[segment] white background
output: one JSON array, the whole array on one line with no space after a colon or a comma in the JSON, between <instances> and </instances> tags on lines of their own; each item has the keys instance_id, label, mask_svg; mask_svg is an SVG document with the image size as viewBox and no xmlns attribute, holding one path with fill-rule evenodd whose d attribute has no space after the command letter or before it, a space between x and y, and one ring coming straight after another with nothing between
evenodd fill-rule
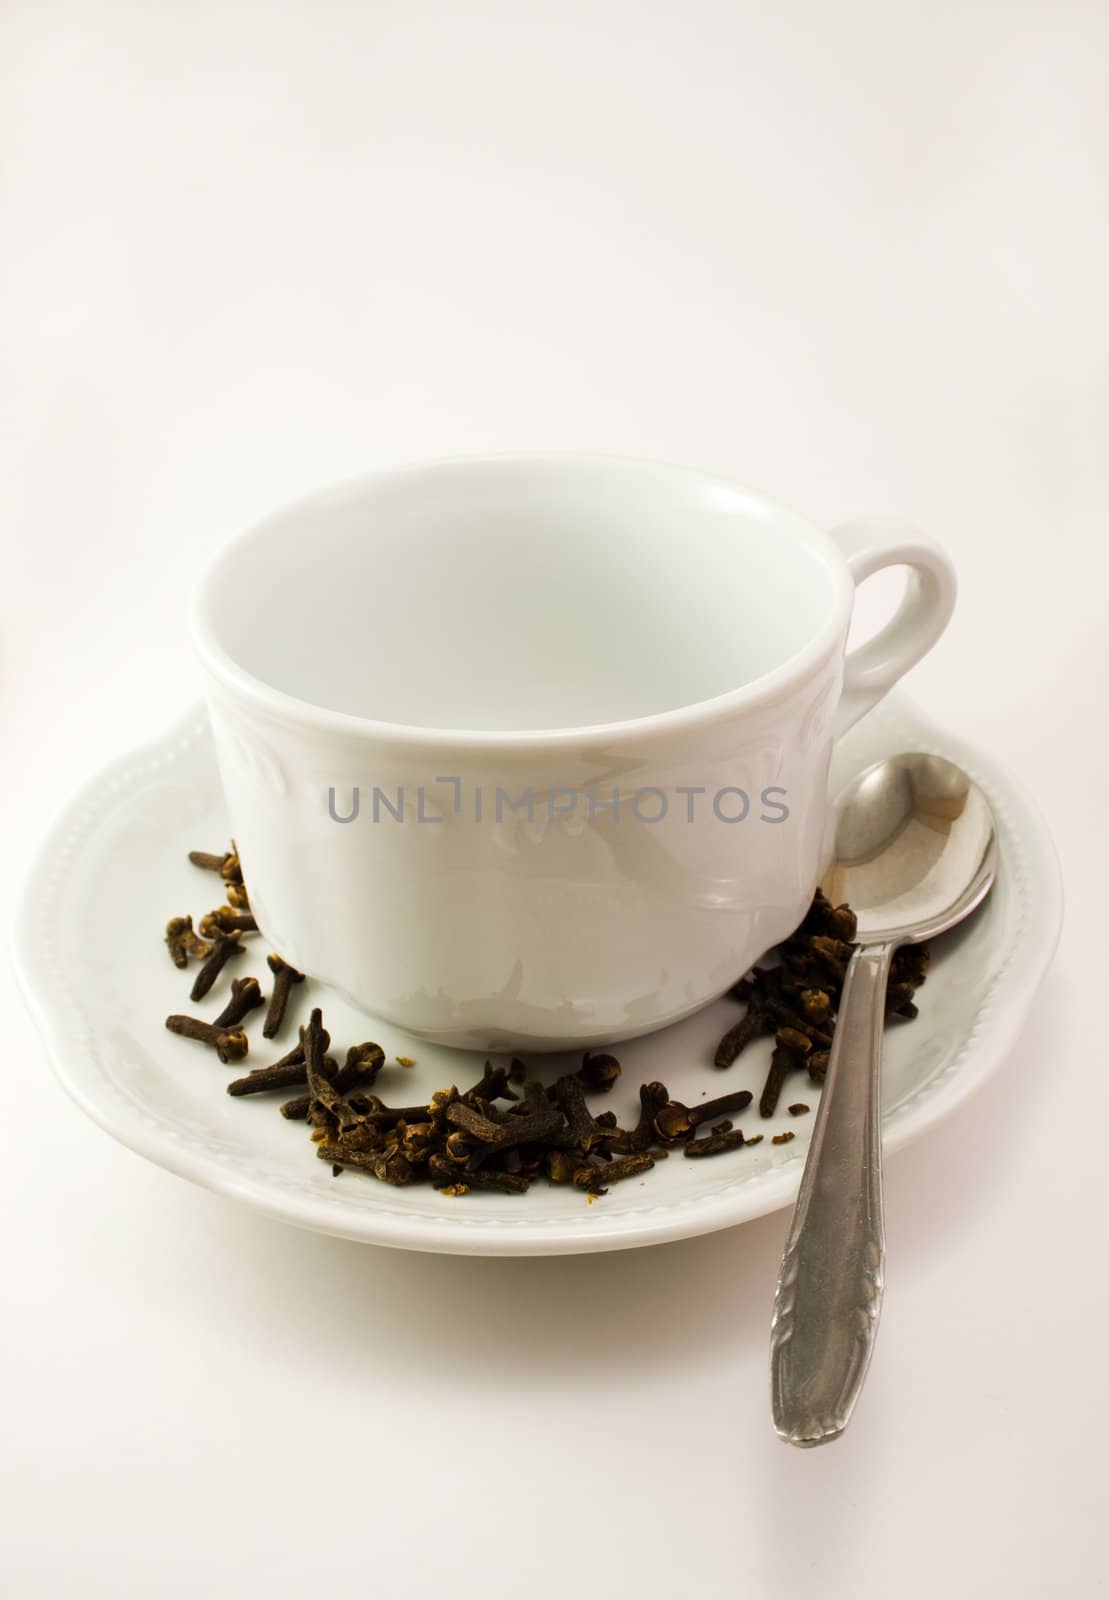
<instances>
[{"instance_id":1,"label":"white background","mask_svg":"<svg viewBox=\"0 0 1109 1600\"><path fill-rule=\"evenodd\" d=\"M102 761L155 734L200 693L182 622L192 573L239 527L295 494L382 462L483 448L582 447L648 455L724 470L830 524L859 509L903 512L947 542L963 581L956 621L911 685L928 710L999 755L1039 796L1062 856L1070 904L1061 952L1005 1073L956 1119L889 1164L887 1310L871 1380L848 1437L822 1452L790 1452L771 1435L766 1394L767 1322L785 1215L698 1241L606 1258L493 1262L403 1255L296 1233L184 1184L112 1144L65 1100L4 972L2 1384L1 1581L23 1597L341 1594L871 1596L1101 1594L1109 1549L1105 1494L1106 992L1106 434L1109 427L1109 10L1104 3L764 3L549 0L539 3L51 4L4 5L0 49L3 396L3 880L12 885L47 818Z\"/></svg>"}]
</instances>

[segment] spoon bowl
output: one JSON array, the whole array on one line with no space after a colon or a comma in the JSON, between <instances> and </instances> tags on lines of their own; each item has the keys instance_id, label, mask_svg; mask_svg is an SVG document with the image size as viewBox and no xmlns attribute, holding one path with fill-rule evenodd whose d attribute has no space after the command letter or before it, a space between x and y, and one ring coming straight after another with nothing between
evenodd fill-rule
<instances>
[{"instance_id":1,"label":"spoon bowl","mask_svg":"<svg viewBox=\"0 0 1109 1600\"><path fill-rule=\"evenodd\" d=\"M989 805L981 791L956 764L933 755L901 755L879 763L863 772L837 799L834 859L820 886L833 904L848 903L856 914L858 941L920 942L947 930L970 911L988 891L993 876L983 879L983 868L993 864L994 823ZM973 904L964 904L966 895L979 890Z\"/></svg>"}]
</instances>

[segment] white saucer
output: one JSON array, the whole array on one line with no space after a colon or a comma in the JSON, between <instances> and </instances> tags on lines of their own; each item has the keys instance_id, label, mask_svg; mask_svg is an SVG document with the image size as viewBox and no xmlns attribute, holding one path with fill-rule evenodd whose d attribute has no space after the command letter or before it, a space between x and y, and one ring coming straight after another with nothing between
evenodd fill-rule
<instances>
[{"instance_id":1,"label":"white saucer","mask_svg":"<svg viewBox=\"0 0 1109 1600\"><path fill-rule=\"evenodd\" d=\"M627 1180L591 1204L583 1194L539 1181L521 1197L477 1192L453 1199L424 1186L396 1190L350 1170L337 1179L316 1156L306 1128L279 1115L280 1095L234 1099L223 1091L236 1070L220 1066L213 1052L164 1030L165 1014L181 1010L214 1016L225 1000L226 977L200 1007L187 999L192 975L173 968L161 939L167 917L189 911L195 918L221 900L219 880L187 863L188 848L220 850L230 836L205 713L199 710L155 744L117 762L75 799L50 833L29 880L16 928L16 965L61 1082L85 1112L121 1142L170 1170L304 1228L395 1247L478 1255L526 1255L599 1251L680 1239L736 1224L790 1203L796 1191L813 1117L789 1117L785 1105L802 1100L814 1108L818 1093L804 1075L787 1084L780 1115L764 1123L753 1108L737 1120L745 1132L766 1134L761 1145L693 1163L676 1152L641 1179ZM896 693L848 734L836 756L834 787L883 754L912 749L939 753L960 762L984 789L996 812L1001 846L999 882L982 912L936 946L917 1021L888 1028L885 1052L885 1148L896 1150L955 1108L1002 1064L1054 951L1061 915L1060 871L1045 824L1031 803L994 762L928 722L905 695ZM723 1000L678 1025L617 1049L624 1075L603 1105L634 1121L639 1083L657 1077L688 1104L746 1086L758 1097L770 1052L767 1040L755 1044L725 1073L711 1067L714 1043L740 1012ZM312 993L338 1046L370 1039L418 1064L386 1069L377 1087L385 1100L410 1104L455 1081L463 1088L480 1076L483 1057L427 1045L360 1013L317 984L296 989L288 1023L271 1048L252 1018L250 1067L264 1064L289 1049ZM257 975L268 991L264 942L257 938L234 972ZM578 1064L576 1058L537 1058L530 1064L545 1077ZM796 1138L777 1147L769 1136L789 1129Z\"/></svg>"}]
</instances>

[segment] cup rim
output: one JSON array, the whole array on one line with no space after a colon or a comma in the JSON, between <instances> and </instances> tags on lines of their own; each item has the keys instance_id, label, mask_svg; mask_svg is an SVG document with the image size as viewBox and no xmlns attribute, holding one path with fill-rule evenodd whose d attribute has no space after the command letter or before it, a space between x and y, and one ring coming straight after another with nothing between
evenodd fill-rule
<instances>
[{"instance_id":1,"label":"cup rim","mask_svg":"<svg viewBox=\"0 0 1109 1600\"><path fill-rule=\"evenodd\" d=\"M722 473L652 459L599 452L561 451L507 451L446 454L418 461L381 466L293 499L246 527L223 545L194 586L190 609L191 641L204 667L219 684L263 713L312 727L316 732L375 738L409 746L460 746L480 750L555 749L588 741L614 742L651 735L693 731L728 716L765 707L783 699L819 668L845 638L855 589L846 564L830 536L786 505L763 496ZM270 523L293 513L302 514L334 498L348 496L386 480L418 476L435 469L454 466L528 465L533 463L608 466L660 472L693 483L739 493L767 519L789 522L789 535L802 541L820 558L832 581L834 602L821 626L800 650L769 671L730 691L685 705L638 717L603 723L534 729L484 729L442 728L381 720L324 707L281 690L243 668L219 641L209 616L209 604L225 563L236 549L263 533Z\"/></svg>"}]
</instances>

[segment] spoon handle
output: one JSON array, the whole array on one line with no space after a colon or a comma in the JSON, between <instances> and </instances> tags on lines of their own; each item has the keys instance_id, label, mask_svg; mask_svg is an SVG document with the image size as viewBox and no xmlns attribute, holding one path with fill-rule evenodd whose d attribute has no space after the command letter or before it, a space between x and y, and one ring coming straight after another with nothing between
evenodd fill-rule
<instances>
[{"instance_id":1,"label":"spoon handle","mask_svg":"<svg viewBox=\"0 0 1109 1600\"><path fill-rule=\"evenodd\" d=\"M775 1428L784 1441L801 1446L818 1445L842 1434L862 1387L877 1332L883 1286L884 1250L881 1163L881 1049L887 981L893 945L861 946L852 957L844 984L826 1077L778 1282L771 1331L772 1408Z\"/></svg>"}]
</instances>

